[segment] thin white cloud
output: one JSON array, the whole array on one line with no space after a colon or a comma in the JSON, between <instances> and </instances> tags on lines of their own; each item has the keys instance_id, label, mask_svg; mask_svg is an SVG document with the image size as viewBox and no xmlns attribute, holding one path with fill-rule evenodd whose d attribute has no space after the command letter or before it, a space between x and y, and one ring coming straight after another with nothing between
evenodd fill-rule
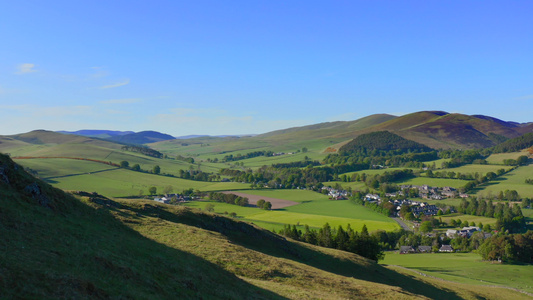
<instances>
[{"instance_id":1,"label":"thin white cloud","mask_svg":"<svg viewBox=\"0 0 533 300\"><path fill-rule=\"evenodd\" d=\"M24 63L17 66L17 70L16 74L26 74L36 72L35 68L35 64L29 63Z\"/></svg>"},{"instance_id":2,"label":"thin white cloud","mask_svg":"<svg viewBox=\"0 0 533 300\"><path fill-rule=\"evenodd\" d=\"M141 102L141 99L139 98L126 98L122 99L113 99L100 101L100 104L129 104Z\"/></svg>"},{"instance_id":3,"label":"thin white cloud","mask_svg":"<svg viewBox=\"0 0 533 300\"><path fill-rule=\"evenodd\" d=\"M130 81L129 79L126 79L120 82L108 85L102 86L101 85L100 89L107 89L119 87L127 85L131 82Z\"/></svg>"}]
</instances>

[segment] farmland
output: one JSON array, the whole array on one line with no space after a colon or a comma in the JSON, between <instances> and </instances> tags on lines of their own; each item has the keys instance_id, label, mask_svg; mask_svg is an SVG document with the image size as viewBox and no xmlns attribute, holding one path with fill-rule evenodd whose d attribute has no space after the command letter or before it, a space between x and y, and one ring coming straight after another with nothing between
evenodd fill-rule
<instances>
[{"instance_id":1,"label":"farmland","mask_svg":"<svg viewBox=\"0 0 533 300\"><path fill-rule=\"evenodd\" d=\"M397 265L419 271L429 275L451 281L477 285L506 286L515 288L529 292L533 292L533 286L530 279L533 278L533 268L529 265L516 265L496 264L488 262L483 262L478 254L472 253L453 253L413 254L401 255L397 253L388 252L384 259L381 263L387 265Z\"/></svg>"},{"instance_id":2,"label":"farmland","mask_svg":"<svg viewBox=\"0 0 533 300\"><path fill-rule=\"evenodd\" d=\"M478 193L481 192L486 193L490 192L497 195L500 191L511 190L516 190L521 197L526 197L533 198L533 185L524 183L527 178L533 178L533 165L529 165L520 167L506 174L487 184L483 185L478 189Z\"/></svg>"}]
</instances>

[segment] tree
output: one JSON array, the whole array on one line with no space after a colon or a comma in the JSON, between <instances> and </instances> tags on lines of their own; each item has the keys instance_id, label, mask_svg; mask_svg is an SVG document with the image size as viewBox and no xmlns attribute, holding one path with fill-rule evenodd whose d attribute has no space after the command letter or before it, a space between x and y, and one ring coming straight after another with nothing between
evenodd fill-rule
<instances>
[{"instance_id":1,"label":"tree","mask_svg":"<svg viewBox=\"0 0 533 300\"><path fill-rule=\"evenodd\" d=\"M214 204L210 203L207 203L204 208L206 211L210 212L214 212L214 206L215 208Z\"/></svg>"},{"instance_id":2,"label":"tree","mask_svg":"<svg viewBox=\"0 0 533 300\"><path fill-rule=\"evenodd\" d=\"M128 168L129 166L129 162L127 161L121 161L120 163L120 167L123 168Z\"/></svg>"},{"instance_id":3,"label":"tree","mask_svg":"<svg viewBox=\"0 0 533 300\"><path fill-rule=\"evenodd\" d=\"M428 221L424 221L426 222L422 222L419 228L420 231L425 233L430 232L434 229L433 228L432 222Z\"/></svg>"},{"instance_id":4,"label":"tree","mask_svg":"<svg viewBox=\"0 0 533 300\"><path fill-rule=\"evenodd\" d=\"M302 149L302 153L307 153L308 152L308 148L307 147L303 147Z\"/></svg>"},{"instance_id":5,"label":"tree","mask_svg":"<svg viewBox=\"0 0 533 300\"><path fill-rule=\"evenodd\" d=\"M264 199L260 199L260 201L259 199L256 205L258 206L256 207L263 208L266 202Z\"/></svg>"},{"instance_id":6,"label":"tree","mask_svg":"<svg viewBox=\"0 0 533 300\"><path fill-rule=\"evenodd\" d=\"M155 195L157 192L157 188L154 186L149 188L149 192L151 195Z\"/></svg>"},{"instance_id":7,"label":"tree","mask_svg":"<svg viewBox=\"0 0 533 300\"><path fill-rule=\"evenodd\" d=\"M528 157L523 155L523 156L518 157L516 161L518 165L523 166L523 165L527 165L528 161Z\"/></svg>"},{"instance_id":8,"label":"tree","mask_svg":"<svg viewBox=\"0 0 533 300\"><path fill-rule=\"evenodd\" d=\"M263 208L263 209L267 210L271 210L272 206L271 202L268 201L264 203Z\"/></svg>"},{"instance_id":9,"label":"tree","mask_svg":"<svg viewBox=\"0 0 533 300\"><path fill-rule=\"evenodd\" d=\"M134 164L131 169L135 171L140 171L141 169L139 164Z\"/></svg>"},{"instance_id":10,"label":"tree","mask_svg":"<svg viewBox=\"0 0 533 300\"><path fill-rule=\"evenodd\" d=\"M173 192L173 187L170 185L168 185L164 187L163 192L165 194L169 194Z\"/></svg>"},{"instance_id":11,"label":"tree","mask_svg":"<svg viewBox=\"0 0 533 300\"><path fill-rule=\"evenodd\" d=\"M155 167L154 165L152 172L155 174L160 174L161 168L160 170L160 166L156 165Z\"/></svg>"}]
</instances>

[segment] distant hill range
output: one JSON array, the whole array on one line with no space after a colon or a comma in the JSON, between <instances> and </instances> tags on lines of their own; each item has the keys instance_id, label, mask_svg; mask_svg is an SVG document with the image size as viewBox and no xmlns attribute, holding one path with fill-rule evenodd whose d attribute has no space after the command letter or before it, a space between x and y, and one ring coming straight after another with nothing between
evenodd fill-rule
<instances>
[{"instance_id":1,"label":"distant hill range","mask_svg":"<svg viewBox=\"0 0 533 300\"><path fill-rule=\"evenodd\" d=\"M525 123L519 123L511 121L504 121L490 116L478 115L469 115L439 111L422 111L400 116L395 116L387 114L376 114L352 121L342 121L322 123L274 131L258 135L222 135L218 136L200 135L193 135L177 137L154 131L144 131L140 132L101 130L62 131L62 133L86 137L92 137L125 144L150 144L157 149L160 143L180 144L216 144L216 148L220 151L229 151L253 149L269 149L274 148L282 150L298 149L310 143L326 145L324 149L328 152L334 152L360 135L376 132L387 131L406 139L410 140L434 149L467 149L492 147L508 140L533 132L533 122ZM33 143L39 142L43 132L37 131L32 133L9 136L15 140ZM57 136L53 139L62 139Z\"/></svg>"},{"instance_id":2,"label":"distant hill range","mask_svg":"<svg viewBox=\"0 0 533 300\"><path fill-rule=\"evenodd\" d=\"M284 141L283 140L295 142L307 139L321 139L339 143L334 147L339 148L360 135L373 132L384 131L389 131L409 140L437 149L441 148L445 149L452 148L462 149L471 148L482 148L494 146L508 139L517 137L529 132L533 132L533 123L521 123L504 121L493 117L481 115L467 115L455 113L449 113L442 111L422 111L400 116L396 116L385 114L375 114L353 121L329 122L275 131L257 136L253 139Z\"/></svg>"},{"instance_id":3,"label":"distant hill range","mask_svg":"<svg viewBox=\"0 0 533 300\"><path fill-rule=\"evenodd\" d=\"M125 131L97 130L81 130L77 131L57 131L60 133L77 135L89 137L99 138L121 143L130 144L144 144L157 142L176 139L173 136L166 134L154 131L143 131L141 132Z\"/></svg>"}]
</instances>

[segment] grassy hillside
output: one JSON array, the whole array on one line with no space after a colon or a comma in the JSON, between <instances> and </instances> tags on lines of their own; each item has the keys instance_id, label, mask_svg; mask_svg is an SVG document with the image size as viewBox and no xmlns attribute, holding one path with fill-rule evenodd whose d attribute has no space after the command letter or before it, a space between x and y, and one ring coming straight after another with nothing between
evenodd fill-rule
<instances>
[{"instance_id":1,"label":"grassy hillside","mask_svg":"<svg viewBox=\"0 0 533 300\"><path fill-rule=\"evenodd\" d=\"M248 224L216 215L184 208L131 200L116 202L99 196L89 195L76 199L28 175L5 156L0 156L0 234L5 237L0 244L0 298L55 298L95 299L103 298L168 299L184 298L223 299L304 299L308 298L349 299L397 299L420 298L445 299L478 298L521 299L524 295L513 291L486 287L482 289L468 285L451 284L391 270L353 254L293 242Z\"/></svg>"}]
</instances>

